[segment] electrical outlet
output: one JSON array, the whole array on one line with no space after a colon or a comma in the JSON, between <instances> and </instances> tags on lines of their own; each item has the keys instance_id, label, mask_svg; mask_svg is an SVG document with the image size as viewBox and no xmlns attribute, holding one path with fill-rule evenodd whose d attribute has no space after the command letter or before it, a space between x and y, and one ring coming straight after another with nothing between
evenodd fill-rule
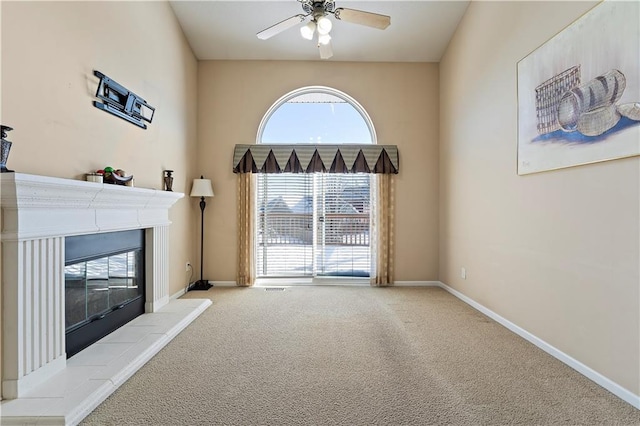
<instances>
[{"instance_id":1,"label":"electrical outlet","mask_svg":"<svg viewBox=\"0 0 640 426\"><path fill-rule=\"evenodd\" d=\"M462 267L460 271L460 275L462 279L466 279L466 268Z\"/></svg>"},{"instance_id":2,"label":"electrical outlet","mask_svg":"<svg viewBox=\"0 0 640 426\"><path fill-rule=\"evenodd\" d=\"M188 261L186 262L186 266L185 268L186 272L189 272L191 268L192 267L190 262Z\"/></svg>"}]
</instances>

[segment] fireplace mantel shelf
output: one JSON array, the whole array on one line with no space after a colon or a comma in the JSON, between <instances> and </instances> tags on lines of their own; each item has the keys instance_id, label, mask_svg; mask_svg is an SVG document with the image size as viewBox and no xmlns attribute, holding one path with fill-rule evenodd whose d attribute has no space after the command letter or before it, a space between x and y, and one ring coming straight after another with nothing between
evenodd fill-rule
<instances>
[{"instance_id":1,"label":"fireplace mantel shelf","mask_svg":"<svg viewBox=\"0 0 640 426\"><path fill-rule=\"evenodd\" d=\"M18 173L0 174L0 201L4 215L2 234L3 240L27 239L74 235L130 229L139 229L170 224L167 210L185 194L182 193L132 187Z\"/></svg>"}]
</instances>

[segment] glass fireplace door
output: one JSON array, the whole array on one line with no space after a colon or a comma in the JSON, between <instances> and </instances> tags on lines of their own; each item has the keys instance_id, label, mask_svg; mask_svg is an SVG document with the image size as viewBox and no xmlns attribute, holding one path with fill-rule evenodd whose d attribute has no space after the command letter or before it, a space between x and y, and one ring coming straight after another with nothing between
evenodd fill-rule
<instances>
[{"instance_id":1,"label":"glass fireplace door","mask_svg":"<svg viewBox=\"0 0 640 426\"><path fill-rule=\"evenodd\" d=\"M67 357L71 356L103 337L144 312L144 231L126 231L134 234L115 233L80 236L82 240L75 240L76 237L67 238L66 244L72 258L67 260L65 268L65 319L67 343Z\"/></svg>"},{"instance_id":2,"label":"glass fireplace door","mask_svg":"<svg viewBox=\"0 0 640 426\"><path fill-rule=\"evenodd\" d=\"M94 320L106 312L119 308L124 304L142 295L142 284L137 274L139 252L132 251L118 254L73 264L65 267L65 289L66 315L65 322L67 331L85 322Z\"/></svg>"}]
</instances>

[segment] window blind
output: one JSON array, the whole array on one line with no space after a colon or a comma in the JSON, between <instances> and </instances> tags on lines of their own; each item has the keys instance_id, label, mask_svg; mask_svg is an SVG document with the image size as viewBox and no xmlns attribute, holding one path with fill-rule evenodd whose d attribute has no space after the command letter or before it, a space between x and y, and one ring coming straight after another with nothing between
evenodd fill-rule
<instances>
[{"instance_id":1,"label":"window blind","mask_svg":"<svg viewBox=\"0 0 640 426\"><path fill-rule=\"evenodd\" d=\"M257 178L257 277L295 277L328 276L369 277L370 270L370 175L364 174L336 175L320 174L260 174Z\"/></svg>"},{"instance_id":2,"label":"window blind","mask_svg":"<svg viewBox=\"0 0 640 426\"><path fill-rule=\"evenodd\" d=\"M317 190L317 224L318 230L316 238L316 276L370 277L370 175L364 174L345 175L327 174L316 174Z\"/></svg>"},{"instance_id":3,"label":"window blind","mask_svg":"<svg viewBox=\"0 0 640 426\"><path fill-rule=\"evenodd\" d=\"M313 271L313 176L304 174L287 174L274 175L259 175L257 181L257 276L264 277L311 276Z\"/></svg>"}]
</instances>

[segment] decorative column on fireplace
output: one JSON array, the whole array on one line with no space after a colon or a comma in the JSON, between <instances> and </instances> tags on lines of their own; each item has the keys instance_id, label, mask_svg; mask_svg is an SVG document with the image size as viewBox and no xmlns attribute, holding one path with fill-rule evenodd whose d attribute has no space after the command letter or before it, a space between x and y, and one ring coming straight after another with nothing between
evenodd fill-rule
<instances>
[{"instance_id":1,"label":"decorative column on fireplace","mask_svg":"<svg viewBox=\"0 0 640 426\"><path fill-rule=\"evenodd\" d=\"M144 240L144 297L138 298L139 302L144 301L144 312L155 312L169 301L169 222L168 209L185 194L178 193L16 173L0 174L0 202L2 209L2 297L2 398L10 399L19 397L66 367L65 256L65 240L70 236L108 233L127 230L140 230ZM99 315L111 310L104 308Z\"/></svg>"}]
</instances>

